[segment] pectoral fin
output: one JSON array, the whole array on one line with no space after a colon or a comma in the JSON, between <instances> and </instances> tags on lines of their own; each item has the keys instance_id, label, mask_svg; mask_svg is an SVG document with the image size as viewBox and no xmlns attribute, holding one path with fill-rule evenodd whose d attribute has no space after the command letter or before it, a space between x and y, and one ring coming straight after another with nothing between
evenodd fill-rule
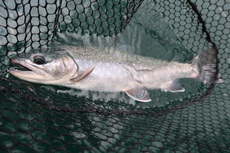
<instances>
[{"instance_id":1,"label":"pectoral fin","mask_svg":"<svg viewBox=\"0 0 230 153\"><path fill-rule=\"evenodd\" d=\"M162 90L172 92L184 92L185 90L180 84L178 81L169 81L171 82L166 82L168 83L164 84L164 88L163 86Z\"/></svg>"},{"instance_id":2,"label":"pectoral fin","mask_svg":"<svg viewBox=\"0 0 230 153\"><path fill-rule=\"evenodd\" d=\"M82 72L77 76L75 77L70 79L71 82L78 82L85 78L93 71L95 67L93 66L94 67L90 67L86 69L86 70Z\"/></svg>"},{"instance_id":3,"label":"pectoral fin","mask_svg":"<svg viewBox=\"0 0 230 153\"><path fill-rule=\"evenodd\" d=\"M143 88L131 88L133 89L129 89L125 91L128 96L138 101L143 102L149 102L152 100L149 98L149 94L147 90Z\"/></svg>"}]
</instances>

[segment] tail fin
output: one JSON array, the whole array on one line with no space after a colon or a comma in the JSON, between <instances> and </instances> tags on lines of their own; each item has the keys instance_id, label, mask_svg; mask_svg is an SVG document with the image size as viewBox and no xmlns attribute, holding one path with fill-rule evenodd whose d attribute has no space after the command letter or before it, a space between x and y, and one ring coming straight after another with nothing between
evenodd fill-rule
<instances>
[{"instance_id":1,"label":"tail fin","mask_svg":"<svg viewBox=\"0 0 230 153\"><path fill-rule=\"evenodd\" d=\"M223 83L223 79L221 79L219 74L218 73L218 65L217 56L217 52L214 48L210 48L208 49L193 59L192 64L197 65L198 65L199 70L200 74L198 78L198 80L204 83L205 84L219 83Z\"/></svg>"}]
</instances>

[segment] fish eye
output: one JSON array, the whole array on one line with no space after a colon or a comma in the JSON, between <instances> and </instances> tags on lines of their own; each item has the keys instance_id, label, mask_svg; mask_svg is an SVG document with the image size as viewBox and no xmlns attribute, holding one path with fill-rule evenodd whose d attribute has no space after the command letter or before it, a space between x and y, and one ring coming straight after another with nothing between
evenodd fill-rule
<instances>
[{"instance_id":1,"label":"fish eye","mask_svg":"<svg viewBox=\"0 0 230 153\"><path fill-rule=\"evenodd\" d=\"M41 55L35 55L33 58L33 62L36 64L40 65L45 64L45 57Z\"/></svg>"}]
</instances>

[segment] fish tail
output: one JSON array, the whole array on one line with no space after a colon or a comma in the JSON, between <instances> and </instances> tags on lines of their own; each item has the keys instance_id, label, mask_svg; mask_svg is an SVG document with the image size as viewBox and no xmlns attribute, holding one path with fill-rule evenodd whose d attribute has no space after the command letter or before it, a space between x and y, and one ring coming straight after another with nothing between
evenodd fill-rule
<instances>
[{"instance_id":1,"label":"fish tail","mask_svg":"<svg viewBox=\"0 0 230 153\"><path fill-rule=\"evenodd\" d=\"M223 79L221 79L219 74L218 73L218 65L217 50L214 48L210 48L208 49L199 55L194 58L192 62L193 65L197 65L199 70L199 75L197 79L205 84L219 83L223 83Z\"/></svg>"}]
</instances>

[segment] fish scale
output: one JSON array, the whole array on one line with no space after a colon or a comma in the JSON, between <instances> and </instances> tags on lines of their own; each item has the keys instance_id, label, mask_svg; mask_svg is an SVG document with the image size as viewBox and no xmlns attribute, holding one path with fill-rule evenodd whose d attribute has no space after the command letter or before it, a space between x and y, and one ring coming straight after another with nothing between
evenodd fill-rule
<instances>
[{"instance_id":1,"label":"fish scale","mask_svg":"<svg viewBox=\"0 0 230 153\"><path fill-rule=\"evenodd\" d=\"M81 47L65 46L67 47L63 47L72 57L80 59L90 60L99 61L107 63L118 63L128 65L134 66L132 65L135 64L137 69L153 69L161 67L163 67L169 64L167 61L163 61L155 59L148 57L144 57L139 55L133 54L131 54L110 48L105 48Z\"/></svg>"}]
</instances>

